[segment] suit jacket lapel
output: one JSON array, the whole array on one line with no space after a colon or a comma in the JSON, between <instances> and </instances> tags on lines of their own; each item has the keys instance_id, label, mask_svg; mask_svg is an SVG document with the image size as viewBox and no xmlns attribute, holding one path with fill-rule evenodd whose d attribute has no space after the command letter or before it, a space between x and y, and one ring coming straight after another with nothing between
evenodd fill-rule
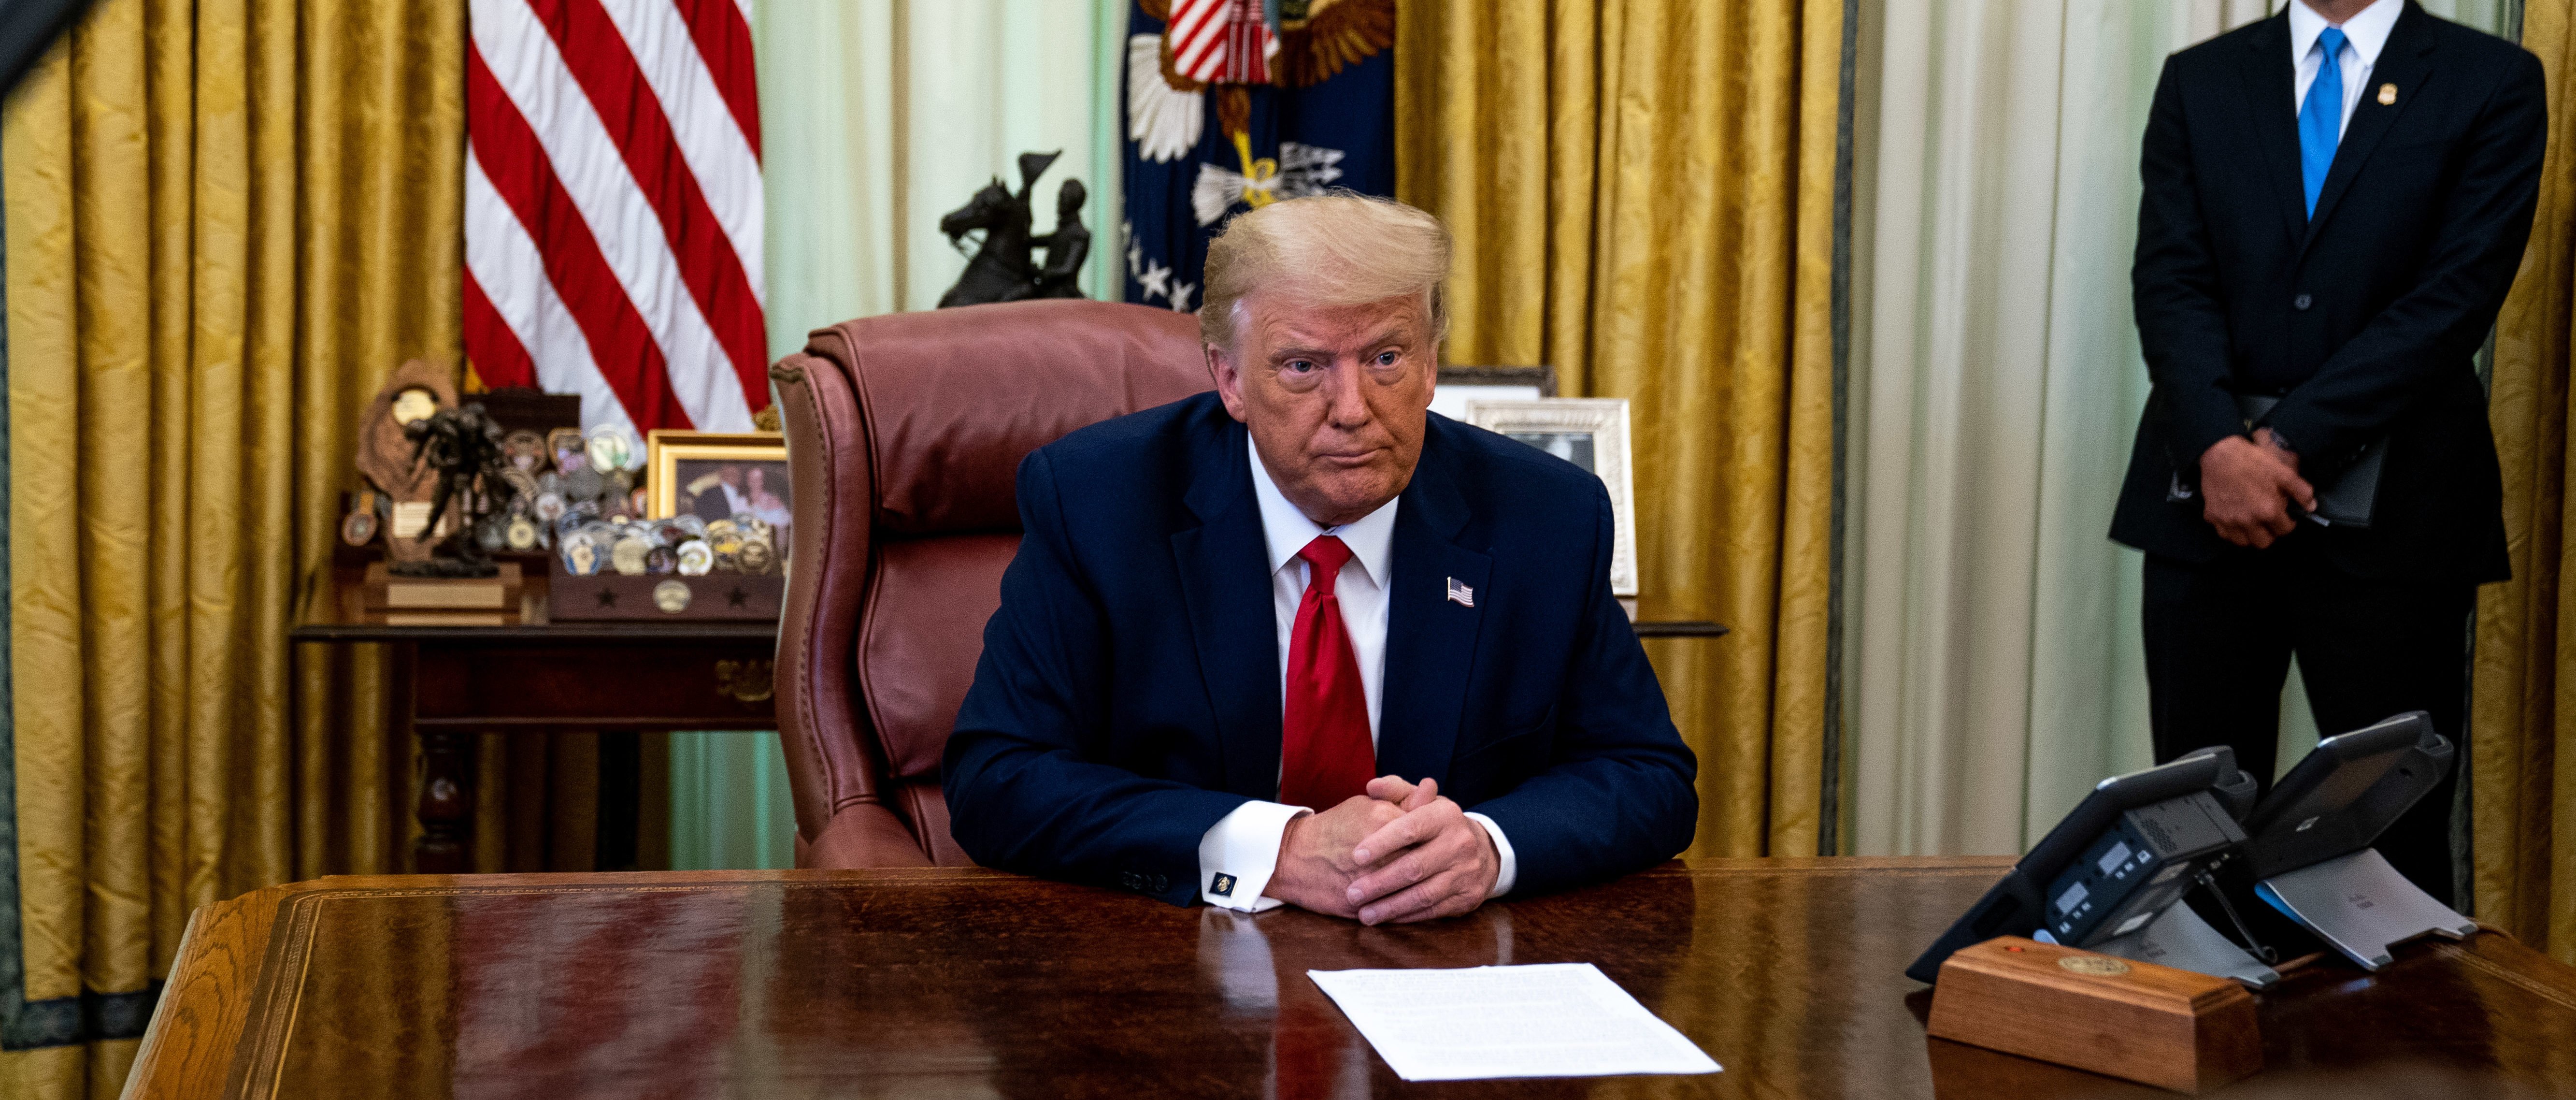
<instances>
[{"instance_id":1,"label":"suit jacket lapel","mask_svg":"<svg viewBox=\"0 0 2576 1100\"><path fill-rule=\"evenodd\" d=\"M1435 427L1414 477L1401 498L1391 548L1390 618L1382 679L1377 771L1414 780L1432 776L1445 782L1457 741L1484 609L1497 594L1487 588L1491 557L1453 543L1471 515L1449 472ZM1453 579L1473 590L1474 607L1448 599L1448 581Z\"/></svg>"},{"instance_id":2,"label":"suit jacket lapel","mask_svg":"<svg viewBox=\"0 0 2576 1100\"><path fill-rule=\"evenodd\" d=\"M2430 53L2436 43L2424 13L2410 1L2395 23L2343 134L2301 244L2302 255L2377 146L2402 112L2420 96L2433 71ZM2391 84L2398 88L2394 105L2380 104L2376 88Z\"/></svg>"},{"instance_id":3,"label":"suit jacket lapel","mask_svg":"<svg viewBox=\"0 0 2576 1100\"><path fill-rule=\"evenodd\" d=\"M1214 443L1199 443L1191 464L1198 472L1184 499L1201 524L1172 534L1171 543L1205 688L1217 723L1223 773L1230 793L1268 800L1277 794L1282 725L1276 624L1260 517L1251 482L1243 427L1228 422Z\"/></svg>"},{"instance_id":4,"label":"suit jacket lapel","mask_svg":"<svg viewBox=\"0 0 2576 1100\"><path fill-rule=\"evenodd\" d=\"M2306 232L2307 222L2294 97L2296 71L2289 55L2288 19L2286 11L2269 19L2259 32L2247 38L2247 48L2239 60L2239 73L2248 116L2252 121L2255 140L2289 239L2297 243Z\"/></svg>"}]
</instances>

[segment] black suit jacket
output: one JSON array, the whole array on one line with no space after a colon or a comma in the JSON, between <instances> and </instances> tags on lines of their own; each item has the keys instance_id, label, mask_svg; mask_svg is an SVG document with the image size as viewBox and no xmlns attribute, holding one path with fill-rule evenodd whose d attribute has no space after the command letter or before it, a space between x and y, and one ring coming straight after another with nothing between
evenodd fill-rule
<instances>
[{"instance_id":1,"label":"black suit jacket","mask_svg":"<svg viewBox=\"0 0 2576 1100\"><path fill-rule=\"evenodd\" d=\"M1279 654L1269 568L1244 429L1211 392L1083 429L1032 453L1019 469L1017 499L1025 530L945 756L943 780L955 840L982 866L1127 889L1187 905L1199 894L1197 848L1203 832L1246 801L1277 796L1282 724ZM1497 822L1517 853L1516 895L1605 880L1671 857L1689 844L1697 823L1696 758L1679 737L1638 639L1608 587L1613 515L1600 479L1535 448L1431 414L1419 463L1396 511L1377 759L1379 773L1439 780L1441 793Z\"/></svg>"},{"instance_id":2,"label":"black suit jacket","mask_svg":"<svg viewBox=\"0 0 2576 1100\"><path fill-rule=\"evenodd\" d=\"M2174 479L2196 484L2198 456L2224 436L2245 434L2234 393L2281 393L2265 422L2300 453L2302 474L2319 483L2338 474L2368 442L2385 437L2388 448L2372 527L2311 530L2335 567L2357 577L2486 582L2507 576L2498 467L2474 360L2521 260L2533 216L2546 124L2542 66L2515 44L2432 17L2410 1L2391 31L2341 141L2311 220L2304 206L2287 12L2169 57L2153 101L2142 157L2143 190L2133 280L2135 314L2153 387L2111 530L2116 541L2198 564L2235 552L2202 517L2200 499L2168 500Z\"/></svg>"}]
</instances>

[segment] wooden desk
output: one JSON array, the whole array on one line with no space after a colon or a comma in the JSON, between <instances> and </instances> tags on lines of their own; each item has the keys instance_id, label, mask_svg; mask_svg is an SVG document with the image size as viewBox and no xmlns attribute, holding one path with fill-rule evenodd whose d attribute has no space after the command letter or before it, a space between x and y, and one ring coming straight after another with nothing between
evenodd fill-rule
<instances>
[{"instance_id":1,"label":"wooden desk","mask_svg":"<svg viewBox=\"0 0 2576 1100\"><path fill-rule=\"evenodd\" d=\"M2005 860L1699 860L1566 895L1498 903L1462 920L1375 929L1286 909L1255 918L976 870L346 878L275 888L198 910L136 1062L128 1098L275 1097L1004 1096L1297 1096L2160 1097L2172 1094L1924 1037L1925 996L1899 970L2002 871ZM2379 976L2331 963L2299 971L2262 999L2268 1070L2220 1095L2369 1097L2576 1094L2576 972L2491 933L2460 944L2413 945ZM1400 1082L1304 975L1307 968L1471 965L1590 960L1727 1067L1717 1076L1410 1084Z\"/></svg>"},{"instance_id":2,"label":"wooden desk","mask_svg":"<svg viewBox=\"0 0 2576 1100\"><path fill-rule=\"evenodd\" d=\"M309 577L289 638L303 644L389 643L393 655L392 721L418 735L424 760L415 809L423 832L414 847L415 867L427 873L462 873L471 844L474 735L486 732L541 734L571 731L775 730L772 676L775 622L550 622L547 611L549 588L542 555L527 560L520 625L484 627L400 626L367 623L363 610L362 565L344 560ZM603 783L601 863L632 865L635 846L633 808L612 803L635 798L633 776L625 775L617 790ZM621 766L610 758L602 771Z\"/></svg>"}]
</instances>

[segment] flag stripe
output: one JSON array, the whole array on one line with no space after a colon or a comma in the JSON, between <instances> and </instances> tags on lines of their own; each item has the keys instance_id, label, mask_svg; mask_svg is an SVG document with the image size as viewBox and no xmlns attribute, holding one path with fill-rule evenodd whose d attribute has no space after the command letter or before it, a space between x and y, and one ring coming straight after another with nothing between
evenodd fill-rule
<instances>
[{"instance_id":1,"label":"flag stripe","mask_svg":"<svg viewBox=\"0 0 2576 1100\"><path fill-rule=\"evenodd\" d=\"M765 339L759 306L733 245L723 231L680 150L669 121L620 32L598 0L531 0L530 7L558 46L562 60L610 134L628 172L657 217L662 234L677 262L677 273L724 352L747 385L765 386ZM682 349L665 348L676 360Z\"/></svg>"},{"instance_id":2,"label":"flag stripe","mask_svg":"<svg viewBox=\"0 0 2576 1100\"><path fill-rule=\"evenodd\" d=\"M548 280L585 336L595 365L634 421L655 426L690 427L695 423L675 397L662 353L525 118L501 90L476 42L467 48L467 95L469 112L481 125L473 135L475 155L492 187L537 242Z\"/></svg>"},{"instance_id":3,"label":"flag stripe","mask_svg":"<svg viewBox=\"0 0 2576 1100\"><path fill-rule=\"evenodd\" d=\"M750 429L753 410L769 405L763 296L764 219L756 72L748 0L468 0L466 271L464 279L468 349L491 382L532 380L549 391L581 395L585 427Z\"/></svg>"},{"instance_id":4,"label":"flag stripe","mask_svg":"<svg viewBox=\"0 0 2576 1100\"><path fill-rule=\"evenodd\" d=\"M1171 43L1177 70L1184 76L1194 80L1205 80L1212 70L1207 61L1221 63L1225 0L1175 0L1167 41ZM1214 58L1207 57L1211 49L1217 53Z\"/></svg>"},{"instance_id":5,"label":"flag stripe","mask_svg":"<svg viewBox=\"0 0 2576 1100\"><path fill-rule=\"evenodd\" d=\"M1221 31L1211 26L1203 26L1191 32L1175 50L1175 68L1183 77L1204 82L1215 74L1223 59L1223 37Z\"/></svg>"},{"instance_id":6,"label":"flag stripe","mask_svg":"<svg viewBox=\"0 0 2576 1100\"><path fill-rule=\"evenodd\" d=\"M468 355L479 379L487 387L534 387L538 384L534 363L514 332L510 332L469 268L463 275L463 332Z\"/></svg>"},{"instance_id":7,"label":"flag stripe","mask_svg":"<svg viewBox=\"0 0 2576 1100\"><path fill-rule=\"evenodd\" d=\"M649 332L667 368L668 383L692 422L716 431L748 428L752 398L766 404L766 385L750 390L687 284L682 255L671 247L664 219L628 167L619 142L572 73L552 36L525 0L483 0L473 6L473 40L511 112L497 123L534 136L539 160L547 164L609 270ZM631 404L627 411L645 427L677 427ZM542 250L551 251L554 238L547 226L527 225ZM512 193L498 162L485 162L505 197ZM603 369L616 370L612 349L594 344ZM565 300L584 313L580 298L558 285ZM610 35L608 47L623 50L623 41Z\"/></svg>"},{"instance_id":8,"label":"flag stripe","mask_svg":"<svg viewBox=\"0 0 2576 1100\"><path fill-rule=\"evenodd\" d=\"M738 128L711 69L691 43L690 32L669 0L588 0L599 4L619 35L667 121L674 145L725 234L755 297L763 296L761 264L762 184L757 153ZM629 150L630 167L637 154Z\"/></svg>"},{"instance_id":9,"label":"flag stripe","mask_svg":"<svg viewBox=\"0 0 2576 1100\"><path fill-rule=\"evenodd\" d=\"M611 423L633 432L635 425L595 360L583 331L546 276L544 259L534 241L493 187L474 149L470 144L465 169L465 209L468 223L481 230L468 236L465 260L470 279L485 290L495 314L533 362L537 385L546 392L577 394L583 401L582 422L586 428Z\"/></svg>"},{"instance_id":10,"label":"flag stripe","mask_svg":"<svg viewBox=\"0 0 2576 1100\"><path fill-rule=\"evenodd\" d=\"M676 0L677 11L685 20L701 57L756 161L760 156L761 144L753 40L744 10L725 0Z\"/></svg>"}]
</instances>

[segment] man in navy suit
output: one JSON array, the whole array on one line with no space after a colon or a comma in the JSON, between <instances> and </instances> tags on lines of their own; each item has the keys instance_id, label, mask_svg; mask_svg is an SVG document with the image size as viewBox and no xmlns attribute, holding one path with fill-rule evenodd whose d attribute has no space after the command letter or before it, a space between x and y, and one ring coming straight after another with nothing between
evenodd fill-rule
<instances>
[{"instance_id":1,"label":"man in navy suit","mask_svg":"<svg viewBox=\"0 0 2576 1100\"><path fill-rule=\"evenodd\" d=\"M958 844L984 866L1254 911L1284 903L1376 924L1464 914L1490 898L1605 880L1675 855L1696 828L1695 759L1673 728L1658 682L1608 583L1614 524L1600 480L1536 449L1426 412L1434 387L1451 243L1436 218L1395 202L1340 194L1276 202L1236 217L1210 249L1201 321L1215 392L1096 425L1034 452L1020 467L1016 497L1025 531L946 755L943 779Z\"/></svg>"},{"instance_id":2,"label":"man in navy suit","mask_svg":"<svg viewBox=\"0 0 2576 1100\"><path fill-rule=\"evenodd\" d=\"M2162 74L2145 132L2134 288L2136 321L2153 383L2111 535L2146 552L2143 621L2157 759L2223 743L2262 781L2273 777L2279 693L2294 652L2322 731L2340 734L2408 710L2429 710L2439 732L2462 744L2468 625L2477 585L2507 577L2499 472L2475 360L2518 268L2532 221L2545 139L2545 89L2539 60L2511 43L2437 19L2406 0L2290 0L2282 14L2172 56ZM2454 776L2393 825L2377 844L2390 863L2437 898L2451 899ZM2337 498L2370 506L2329 524L2318 503Z\"/></svg>"}]
</instances>

